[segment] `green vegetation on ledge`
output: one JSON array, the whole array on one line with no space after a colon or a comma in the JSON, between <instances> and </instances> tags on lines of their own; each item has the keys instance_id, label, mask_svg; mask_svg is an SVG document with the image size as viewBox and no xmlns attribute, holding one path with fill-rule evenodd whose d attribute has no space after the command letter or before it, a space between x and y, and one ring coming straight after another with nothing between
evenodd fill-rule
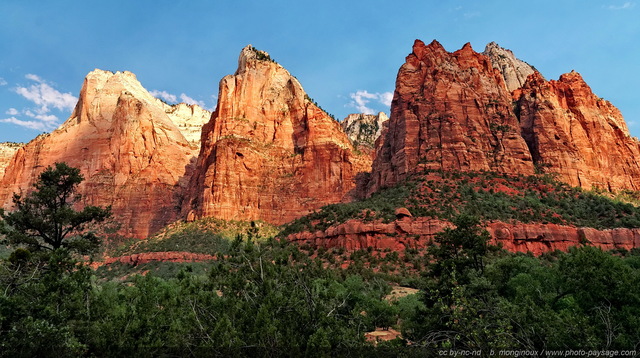
<instances>
[{"instance_id":1,"label":"green vegetation on ledge","mask_svg":"<svg viewBox=\"0 0 640 358\"><path fill-rule=\"evenodd\" d=\"M287 225L281 233L285 236L296 232L323 230L332 225L343 223L350 219L372 220L379 219L386 221L393 220L394 208L407 207L414 216L450 220L462 213L472 214L484 221L496 221L529 223L534 222L549 223L606 229L622 227L627 228L640 227L640 209L629 203L577 188L573 188L546 175L516 176L487 172L428 171L422 174L416 175L394 187L380 190L369 198L351 203L327 205L316 212L295 220Z\"/></svg>"}]
</instances>

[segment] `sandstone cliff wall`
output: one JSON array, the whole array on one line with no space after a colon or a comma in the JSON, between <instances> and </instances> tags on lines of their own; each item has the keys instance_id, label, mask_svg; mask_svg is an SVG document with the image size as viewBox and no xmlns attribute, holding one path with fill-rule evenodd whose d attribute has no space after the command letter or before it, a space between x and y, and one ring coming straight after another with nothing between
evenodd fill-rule
<instances>
[{"instance_id":1,"label":"sandstone cliff wall","mask_svg":"<svg viewBox=\"0 0 640 358\"><path fill-rule=\"evenodd\" d=\"M178 216L182 190L187 183L190 170L198 152L198 146L188 141L171 118L182 117L184 122L203 123L207 113L190 107L196 115L190 119L181 106L174 108L149 95L132 73L95 70L86 77L78 102L72 115L61 127L49 134L39 136L19 150L13 158L0 185L0 203L10 210L12 193L28 191L42 170L56 162L65 162L70 166L79 168L85 179L78 189L83 196L83 204L112 206L115 219L122 224L121 234L142 238L158 230ZM191 132L189 126L181 126Z\"/></svg>"},{"instance_id":2,"label":"sandstone cliff wall","mask_svg":"<svg viewBox=\"0 0 640 358\"><path fill-rule=\"evenodd\" d=\"M452 225L448 222L434 219L405 217L389 223L373 222L364 222L357 220L350 220L344 223L330 227L324 231L310 232L302 232L290 235L288 239L293 242L327 248L342 247L351 250L365 249L369 247L380 250L389 249L396 251L401 251L407 248L426 248L431 244L437 233ZM537 255L556 250L567 251L569 247L590 244L605 250L618 249L628 250L640 247L640 229L619 229L603 230L539 223L527 224L521 223L511 224L500 222L487 223L486 229L491 236L493 244L499 244L511 252L531 252Z\"/></svg>"},{"instance_id":3,"label":"sandstone cliff wall","mask_svg":"<svg viewBox=\"0 0 640 358\"><path fill-rule=\"evenodd\" d=\"M201 149L183 213L189 219L211 216L223 219L262 220L276 224L281 224L303 215L324 205L350 199L355 186L355 178L358 173L369 170L371 163L370 156L355 153L349 140L338 123L311 101L296 78L280 65L272 61L266 53L248 46L241 51L237 72L221 79L217 108L208 124L203 128Z\"/></svg>"}]
</instances>

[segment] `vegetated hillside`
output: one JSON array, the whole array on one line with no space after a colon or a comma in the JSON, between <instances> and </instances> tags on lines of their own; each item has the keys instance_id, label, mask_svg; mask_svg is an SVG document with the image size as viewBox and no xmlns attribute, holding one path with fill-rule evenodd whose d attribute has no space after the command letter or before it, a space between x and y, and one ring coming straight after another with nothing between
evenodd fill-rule
<instances>
[{"instance_id":1,"label":"vegetated hillside","mask_svg":"<svg viewBox=\"0 0 640 358\"><path fill-rule=\"evenodd\" d=\"M406 207L414 217L427 217L449 221L463 213L473 215L484 221L494 221L532 223L551 223L600 229L623 228L635 228L640 226L640 209L632 204L570 186L555 180L549 175L518 176L488 172L428 170L411 176L398 185L380 190L367 199L350 203L328 205L316 212L293 221L286 226L281 234L285 236L295 232L323 230L333 225L345 222L350 219L359 219L363 221L381 220L387 222L394 220L396 208Z\"/></svg>"},{"instance_id":2,"label":"vegetated hillside","mask_svg":"<svg viewBox=\"0 0 640 358\"><path fill-rule=\"evenodd\" d=\"M41 256L12 255L9 260L0 260L0 299L3 309L0 319L0 345L5 356L47 356L53 341L62 356L127 355L145 352L154 355L184 355L202 351L205 355L262 356L300 355L324 357L338 351L340 356L375 357L413 356L432 357L440 349L487 351L494 348L538 350L598 349L632 350L640 340L638 317L640 313L640 257L633 252L615 256L593 247L575 248L566 253L557 252L537 257L494 250L487 245L487 235L469 217L455 220L455 228L446 230L437 236L440 247L434 246L417 254L409 249L401 259L393 251L381 259L365 250L352 253L342 270L331 265L332 251L308 251L285 241L235 239L224 255L216 255L216 260L173 268L173 272L157 272L151 267L142 275L131 275L126 282L95 280L91 271L60 251ZM393 297L391 290L399 279L416 288L403 297ZM376 345L366 341L391 328L398 339ZM383 275L386 266L404 267L413 264L414 270L399 271L397 276Z\"/></svg>"}]
</instances>

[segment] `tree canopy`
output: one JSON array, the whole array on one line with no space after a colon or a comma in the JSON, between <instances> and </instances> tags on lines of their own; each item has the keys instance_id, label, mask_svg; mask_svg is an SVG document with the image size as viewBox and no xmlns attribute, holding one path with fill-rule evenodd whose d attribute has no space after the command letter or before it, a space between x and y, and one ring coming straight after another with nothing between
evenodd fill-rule
<instances>
[{"instance_id":1,"label":"tree canopy","mask_svg":"<svg viewBox=\"0 0 640 358\"><path fill-rule=\"evenodd\" d=\"M14 211L7 213L0 211L0 215L5 223L0 229L10 244L24 245L33 251L44 250L54 250L63 247L81 253L86 253L97 247L99 243L95 234L87 230L92 223L100 223L111 216L111 207L86 206L81 210L74 209L75 204L80 201L81 195L77 193L78 186L84 179L79 169L71 167L64 163L57 163L43 171L33 186L33 190L24 196L16 193L13 197Z\"/></svg>"}]
</instances>

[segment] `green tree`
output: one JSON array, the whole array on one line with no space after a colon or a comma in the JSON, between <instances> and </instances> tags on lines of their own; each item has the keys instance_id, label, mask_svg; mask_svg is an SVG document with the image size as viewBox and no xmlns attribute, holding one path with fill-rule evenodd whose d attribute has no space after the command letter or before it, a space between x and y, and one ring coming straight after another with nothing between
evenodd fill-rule
<instances>
[{"instance_id":1,"label":"green tree","mask_svg":"<svg viewBox=\"0 0 640 358\"><path fill-rule=\"evenodd\" d=\"M481 272L484 270L484 259L489 250L488 243L490 239L488 232L481 227L479 219L473 216L461 214L452 221L456 228L446 228L441 232L437 234L434 240L437 244L430 247L429 252L435 260L431 268L434 276L439 277L450 276L456 273L459 278L467 274L468 270L473 270Z\"/></svg>"},{"instance_id":2,"label":"green tree","mask_svg":"<svg viewBox=\"0 0 640 358\"><path fill-rule=\"evenodd\" d=\"M64 163L56 163L54 167L49 167L42 172L33 187L34 190L26 195L14 194L13 200L15 211L8 213L0 210L0 215L5 223L0 229L10 244L26 245L30 250L55 250L59 248L65 248L80 253L87 253L98 247L99 241L94 233L86 230L90 224L102 222L111 216L110 207L104 208L93 206L87 206L78 212L73 206L81 199L81 195L76 193L78 185L84 180L78 168L73 168Z\"/></svg>"}]
</instances>

